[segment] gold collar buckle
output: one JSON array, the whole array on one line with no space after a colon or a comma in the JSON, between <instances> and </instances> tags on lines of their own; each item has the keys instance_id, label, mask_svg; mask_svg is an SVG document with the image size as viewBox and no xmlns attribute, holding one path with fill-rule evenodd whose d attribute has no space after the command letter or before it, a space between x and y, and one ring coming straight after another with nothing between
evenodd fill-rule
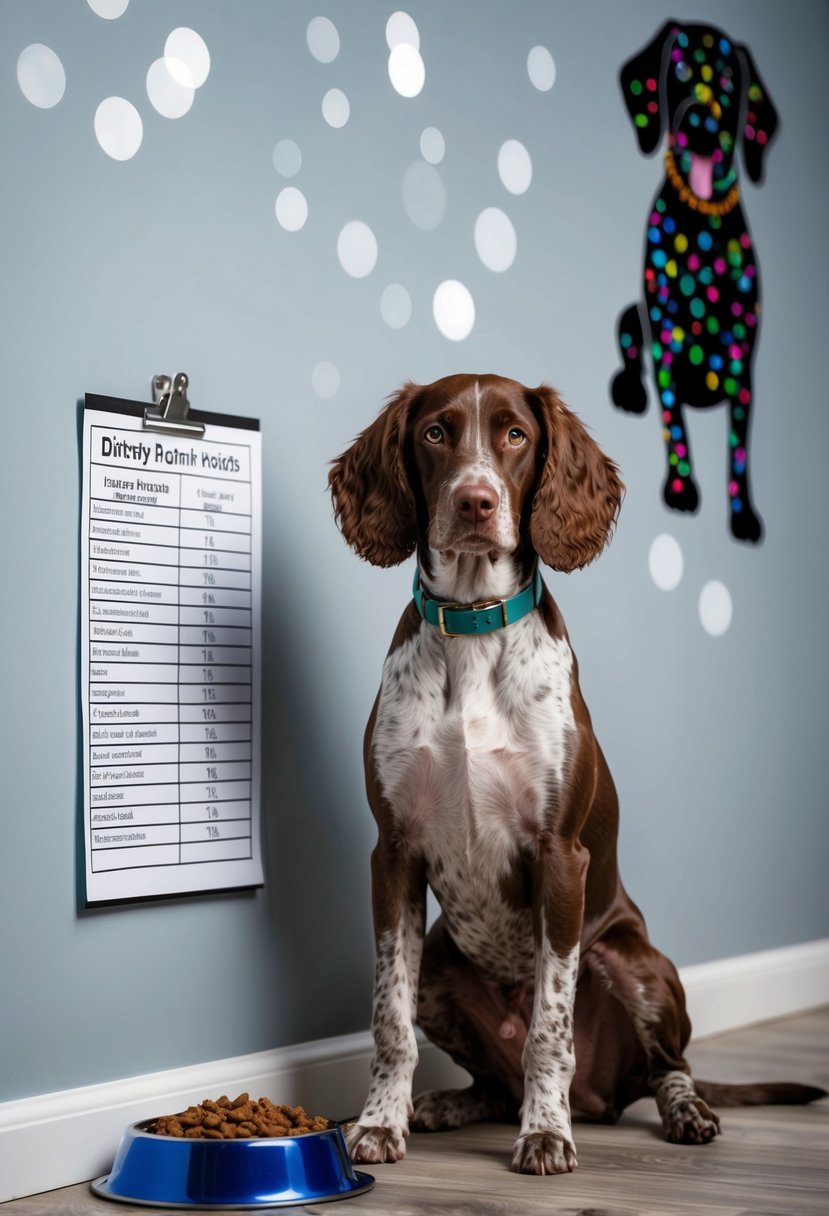
<instances>
[{"instance_id":1,"label":"gold collar buckle","mask_svg":"<svg viewBox=\"0 0 829 1216\"><path fill-rule=\"evenodd\" d=\"M469 611L478 612L501 607L502 625L506 627L509 623L506 601L498 599L480 601L469 604L452 603L448 604L442 603L438 605L438 625L441 635L445 637L469 636L474 635L474 631L470 632L464 631L457 633L451 631L446 627L445 616L445 611Z\"/></svg>"}]
</instances>

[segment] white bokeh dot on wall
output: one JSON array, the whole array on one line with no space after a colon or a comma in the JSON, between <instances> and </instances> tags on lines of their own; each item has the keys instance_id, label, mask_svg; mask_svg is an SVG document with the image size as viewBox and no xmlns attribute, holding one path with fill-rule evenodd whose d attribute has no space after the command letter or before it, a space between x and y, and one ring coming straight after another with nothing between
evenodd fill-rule
<instances>
[{"instance_id":1,"label":"white bokeh dot on wall","mask_svg":"<svg viewBox=\"0 0 829 1216\"><path fill-rule=\"evenodd\" d=\"M532 176L532 163L530 155L526 148L520 141L512 139L505 142L501 147L498 153L497 162L498 173L502 183L509 192L518 195L525 193L531 184Z\"/></svg>"},{"instance_id":2,"label":"white bokeh dot on wall","mask_svg":"<svg viewBox=\"0 0 829 1216\"><path fill-rule=\"evenodd\" d=\"M342 128L348 121L350 114L350 104L344 92L337 88L333 88L324 95L322 103L322 112L326 122L334 129Z\"/></svg>"},{"instance_id":3,"label":"white bokeh dot on wall","mask_svg":"<svg viewBox=\"0 0 829 1216\"><path fill-rule=\"evenodd\" d=\"M424 160L433 165L437 165L443 160L445 153L445 141L441 131L434 127L428 127L423 130L420 139L420 150Z\"/></svg>"},{"instance_id":4,"label":"white bokeh dot on wall","mask_svg":"<svg viewBox=\"0 0 829 1216\"><path fill-rule=\"evenodd\" d=\"M143 124L137 109L126 99L113 95L101 102L96 111L94 119L94 131L99 144L106 154L117 161L124 161L133 157L140 147L143 136Z\"/></svg>"},{"instance_id":5,"label":"white bokeh dot on wall","mask_svg":"<svg viewBox=\"0 0 829 1216\"><path fill-rule=\"evenodd\" d=\"M306 40L310 53L318 62L326 64L336 59L340 49L340 38L336 27L330 19L322 16L316 16L309 22L306 32Z\"/></svg>"},{"instance_id":6,"label":"white bokeh dot on wall","mask_svg":"<svg viewBox=\"0 0 829 1216\"><path fill-rule=\"evenodd\" d=\"M341 380L339 370L332 362L323 360L316 365L312 373L312 389L319 398L325 400L333 398L339 389Z\"/></svg>"},{"instance_id":7,"label":"white bokeh dot on wall","mask_svg":"<svg viewBox=\"0 0 829 1216\"><path fill-rule=\"evenodd\" d=\"M362 221L355 220L347 223L340 231L337 243L337 255L342 268L353 278L363 278L370 274L376 263L378 255L377 241L370 227Z\"/></svg>"},{"instance_id":8,"label":"white bokeh dot on wall","mask_svg":"<svg viewBox=\"0 0 829 1216\"><path fill-rule=\"evenodd\" d=\"M666 591L674 590L681 580L684 567L684 561L681 548L677 540L670 534L664 533L657 536L651 544L648 557L649 572L654 583L659 589Z\"/></svg>"},{"instance_id":9,"label":"white bokeh dot on wall","mask_svg":"<svg viewBox=\"0 0 829 1216\"><path fill-rule=\"evenodd\" d=\"M398 43L390 52L388 64L388 74L394 88L403 97L414 98L422 91L425 81L425 66L418 49L408 43Z\"/></svg>"},{"instance_id":10,"label":"white bokeh dot on wall","mask_svg":"<svg viewBox=\"0 0 829 1216\"><path fill-rule=\"evenodd\" d=\"M491 207L481 212L476 221L474 229L474 238L476 250L484 266L495 272L504 272L512 266L517 252L517 236L513 225L508 216L499 208Z\"/></svg>"},{"instance_id":11,"label":"white bokeh dot on wall","mask_svg":"<svg viewBox=\"0 0 829 1216\"><path fill-rule=\"evenodd\" d=\"M116 19L123 15L129 5L129 0L87 0L89 7L100 17L110 20Z\"/></svg>"},{"instance_id":12,"label":"white bokeh dot on wall","mask_svg":"<svg viewBox=\"0 0 829 1216\"><path fill-rule=\"evenodd\" d=\"M419 30L413 18L404 11L396 11L387 19L385 34L388 47L391 51L396 46L402 44L410 45L419 51L420 43Z\"/></svg>"},{"instance_id":13,"label":"white bokeh dot on wall","mask_svg":"<svg viewBox=\"0 0 829 1216\"><path fill-rule=\"evenodd\" d=\"M534 87L540 91L549 91L553 87L556 77L556 69L554 60L549 50L545 47L540 45L532 48L527 58L527 69L530 80Z\"/></svg>"},{"instance_id":14,"label":"white bokeh dot on wall","mask_svg":"<svg viewBox=\"0 0 829 1216\"><path fill-rule=\"evenodd\" d=\"M392 283L385 288L381 296L380 305L381 316L387 325L393 329L403 329L410 319L412 312L412 303L410 294L402 284Z\"/></svg>"},{"instance_id":15,"label":"white bokeh dot on wall","mask_svg":"<svg viewBox=\"0 0 829 1216\"><path fill-rule=\"evenodd\" d=\"M198 33L189 27L178 27L169 34L165 42L164 55L169 73L178 84L197 90L203 85L210 71L210 54L205 42Z\"/></svg>"},{"instance_id":16,"label":"white bokeh dot on wall","mask_svg":"<svg viewBox=\"0 0 829 1216\"><path fill-rule=\"evenodd\" d=\"M149 68L146 79L146 88L149 99L156 111L165 117L173 119L184 116L192 106L195 95L195 89L181 84L170 75L166 58L159 58Z\"/></svg>"},{"instance_id":17,"label":"white bokeh dot on wall","mask_svg":"<svg viewBox=\"0 0 829 1216\"><path fill-rule=\"evenodd\" d=\"M443 181L437 169L424 161L416 161L408 167L404 176L402 187L403 204L407 215L414 225L424 231L431 231L438 227L445 214L447 198Z\"/></svg>"},{"instance_id":18,"label":"white bokeh dot on wall","mask_svg":"<svg viewBox=\"0 0 829 1216\"><path fill-rule=\"evenodd\" d=\"M723 583L717 580L710 580L703 587L699 597L698 610L701 623L706 632L713 637L721 636L730 628L733 612L733 607L730 593Z\"/></svg>"},{"instance_id":19,"label":"white bokeh dot on wall","mask_svg":"<svg viewBox=\"0 0 829 1216\"><path fill-rule=\"evenodd\" d=\"M471 294L464 284L456 280L446 280L437 287L433 300L433 314L437 327L446 338L453 341L461 341L468 337L474 327L475 317L475 306Z\"/></svg>"},{"instance_id":20,"label":"white bokeh dot on wall","mask_svg":"<svg viewBox=\"0 0 829 1216\"><path fill-rule=\"evenodd\" d=\"M302 164L302 157L300 148L292 139L282 139L275 145L272 158L275 169L284 177L294 177L299 171Z\"/></svg>"},{"instance_id":21,"label":"white bokeh dot on wall","mask_svg":"<svg viewBox=\"0 0 829 1216\"><path fill-rule=\"evenodd\" d=\"M277 197L275 205L275 212L277 220L284 230L291 232L299 231L304 225L307 219L308 209L307 201L303 193L294 186L284 187Z\"/></svg>"},{"instance_id":22,"label":"white bokeh dot on wall","mask_svg":"<svg viewBox=\"0 0 829 1216\"><path fill-rule=\"evenodd\" d=\"M37 43L26 47L19 55L16 68L18 84L25 98L32 104L42 109L51 108L58 104L64 95L66 84L65 70L59 57L50 47Z\"/></svg>"}]
</instances>

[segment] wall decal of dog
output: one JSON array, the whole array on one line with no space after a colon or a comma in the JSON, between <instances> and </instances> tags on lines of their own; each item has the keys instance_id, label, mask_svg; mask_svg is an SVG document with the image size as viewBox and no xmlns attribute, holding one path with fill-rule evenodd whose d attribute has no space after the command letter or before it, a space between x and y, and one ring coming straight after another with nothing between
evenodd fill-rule
<instances>
[{"instance_id":1,"label":"wall decal of dog","mask_svg":"<svg viewBox=\"0 0 829 1216\"><path fill-rule=\"evenodd\" d=\"M375 1047L366 1105L346 1136L353 1161L391 1163L403 1157L408 1130L437 1131L485 1118L519 1122L511 1169L528 1174L563 1174L577 1165L570 1116L610 1123L642 1095L654 1096L670 1141L705 1144L719 1133L719 1118L710 1105L812 1101L824 1091L796 1084L727 1085L693 1079L684 1053L691 1033L682 986L674 965L651 944L642 915L625 890L617 866L618 803L614 785L579 687L578 667L560 611L541 577L540 562L565 573L594 561L610 538L623 493L617 469L555 392L494 375L454 375L428 385L407 384L332 466L329 479L337 521L347 542L371 564L388 568L417 553L414 588L394 633L364 739L366 793L379 832L371 863L376 962L372 1023ZM414 1023L473 1075L470 1088L411 1094L418 1053ZM442 913L426 934L426 886L435 894Z\"/></svg>"},{"instance_id":2,"label":"wall decal of dog","mask_svg":"<svg viewBox=\"0 0 829 1216\"><path fill-rule=\"evenodd\" d=\"M666 134L665 175L649 211L644 268L644 300L625 309L618 320L618 340L624 365L611 382L611 396L618 409L641 414L648 408L642 366L650 349L661 412L668 467L662 498L671 509L694 513L700 504L683 408L706 408L726 402L729 413L728 493L731 533L740 541L759 542L764 525L752 504L749 481L749 433L754 394L752 370L760 316L759 266L739 196L737 150L751 182L761 183L766 153L778 127L778 115L747 46L737 45L718 28L669 20L648 44L622 66L621 88L642 154L652 155Z\"/></svg>"}]
</instances>

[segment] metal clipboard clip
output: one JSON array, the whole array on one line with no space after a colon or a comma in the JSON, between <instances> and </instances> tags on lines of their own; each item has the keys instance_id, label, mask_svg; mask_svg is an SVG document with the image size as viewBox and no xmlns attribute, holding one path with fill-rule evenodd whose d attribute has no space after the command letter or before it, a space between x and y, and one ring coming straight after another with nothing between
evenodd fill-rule
<instances>
[{"instance_id":1,"label":"metal clipboard clip","mask_svg":"<svg viewBox=\"0 0 829 1216\"><path fill-rule=\"evenodd\" d=\"M203 436L205 432L205 423L188 418L190 407L187 392L189 381L186 373L178 373L172 378L164 373L154 376L152 384L155 407L146 407L144 413L144 425L145 429L174 434Z\"/></svg>"}]
</instances>

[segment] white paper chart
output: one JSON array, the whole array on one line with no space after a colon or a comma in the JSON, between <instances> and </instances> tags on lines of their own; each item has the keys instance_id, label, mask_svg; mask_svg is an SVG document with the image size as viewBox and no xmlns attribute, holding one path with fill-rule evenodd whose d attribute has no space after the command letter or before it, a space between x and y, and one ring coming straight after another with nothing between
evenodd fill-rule
<instances>
[{"instance_id":1,"label":"white paper chart","mask_svg":"<svg viewBox=\"0 0 829 1216\"><path fill-rule=\"evenodd\" d=\"M202 414L204 437L163 434L145 428L141 404L87 395L84 414L81 540L81 670L86 898L88 904L260 885L263 881L260 848L261 503L261 439L257 422Z\"/></svg>"}]
</instances>

